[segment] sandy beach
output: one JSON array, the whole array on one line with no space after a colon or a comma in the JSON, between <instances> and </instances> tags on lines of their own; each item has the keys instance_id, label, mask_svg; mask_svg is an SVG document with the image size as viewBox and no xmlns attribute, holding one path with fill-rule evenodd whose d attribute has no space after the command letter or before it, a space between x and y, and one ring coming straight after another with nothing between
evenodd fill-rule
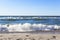
<instances>
[{"instance_id":1,"label":"sandy beach","mask_svg":"<svg viewBox=\"0 0 60 40\"><path fill-rule=\"evenodd\" d=\"M60 34L56 33L55 34L53 33L0 33L0 40L60 40Z\"/></svg>"}]
</instances>

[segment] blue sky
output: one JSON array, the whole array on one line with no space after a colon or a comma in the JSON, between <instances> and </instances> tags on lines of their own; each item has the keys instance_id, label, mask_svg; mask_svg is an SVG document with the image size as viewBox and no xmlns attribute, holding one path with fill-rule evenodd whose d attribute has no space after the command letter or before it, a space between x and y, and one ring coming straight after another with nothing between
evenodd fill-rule
<instances>
[{"instance_id":1,"label":"blue sky","mask_svg":"<svg viewBox=\"0 0 60 40\"><path fill-rule=\"evenodd\" d=\"M0 15L60 15L60 0L0 0Z\"/></svg>"}]
</instances>

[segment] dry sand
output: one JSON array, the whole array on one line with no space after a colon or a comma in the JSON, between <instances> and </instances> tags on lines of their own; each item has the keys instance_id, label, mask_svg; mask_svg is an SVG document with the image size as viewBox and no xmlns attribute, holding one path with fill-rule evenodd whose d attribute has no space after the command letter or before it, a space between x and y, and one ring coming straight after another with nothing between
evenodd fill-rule
<instances>
[{"instance_id":1,"label":"dry sand","mask_svg":"<svg viewBox=\"0 0 60 40\"><path fill-rule=\"evenodd\" d=\"M44 34L40 33L0 33L0 40L60 40L60 34L59 34L55 33L57 34L47 33L42 33Z\"/></svg>"}]
</instances>

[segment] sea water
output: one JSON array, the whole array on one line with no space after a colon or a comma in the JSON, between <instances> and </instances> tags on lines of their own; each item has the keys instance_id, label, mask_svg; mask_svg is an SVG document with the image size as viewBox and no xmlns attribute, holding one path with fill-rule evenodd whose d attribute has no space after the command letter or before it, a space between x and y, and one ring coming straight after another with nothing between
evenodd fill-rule
<instances>
[{"instance_id":1,"label":"sea water","mask_svg":"<svg viewBox=\"0 0 60 40\"><path fill-rule=\"evenodd\" d=\"M1 20L0 21L0 31L29 31L42 30L47 30L45 31L49 30L60 29L60 19L52 19L49 18L45 19L39 19L41 20L33 19L16 19L13 21L5 19Z\"/></svg>"}]
</instances>

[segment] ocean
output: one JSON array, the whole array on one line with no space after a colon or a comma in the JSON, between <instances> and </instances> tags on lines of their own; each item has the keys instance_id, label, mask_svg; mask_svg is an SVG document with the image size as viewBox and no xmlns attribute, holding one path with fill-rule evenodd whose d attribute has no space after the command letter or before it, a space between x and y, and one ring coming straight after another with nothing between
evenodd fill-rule
<instances>
[{"instance_id":1,"label":"ocean","mask_svg":"<svg viewBox=\"0 0 60 40\"><path fill-rule=\"evenodd\" d=\"M9 31L10 30L10 31L35 31L35 30L45 30L46 31L54 30L54 29L60 29L60 17L53 16L52 18L51 16L47 16L47 17L43 16L42 17L38 16L37 17L33 16L34 18L32 18L31 16L25 17L25 16L21 16L24 17L23 19L19 19L18 17L20 17L20 16L2 16L2 17L0 17L0 31ZM16 18L15 20L14 18ZM16 17L17 17L17 18ZM31 17L31 18L30 17ZM29 19L30 18L30 19Z\"/></svg>"}]
</instances>

